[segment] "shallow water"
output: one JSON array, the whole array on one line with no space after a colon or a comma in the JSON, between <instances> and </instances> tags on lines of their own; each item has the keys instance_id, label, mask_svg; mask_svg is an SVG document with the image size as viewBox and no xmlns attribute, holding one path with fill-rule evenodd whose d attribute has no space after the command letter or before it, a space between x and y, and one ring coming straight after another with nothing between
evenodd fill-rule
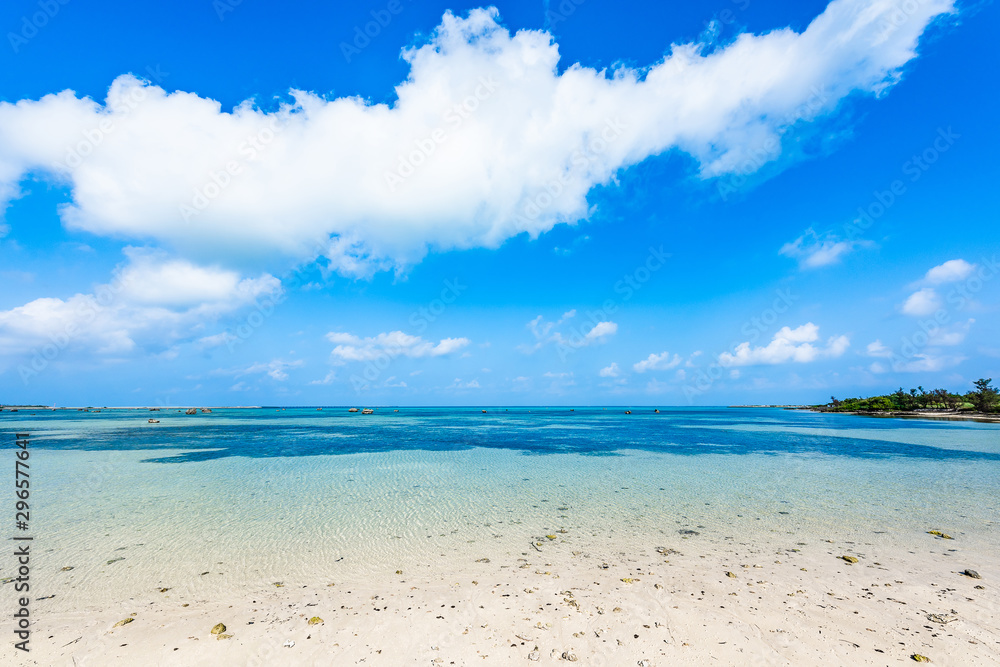
<instances>
[{"instance_id":1,"label":"shallow water","mask_svg":"<svg viewBox=\"0 0 1000 667\"><path fill-rule=\"evenodd\" d=\"M989 549L998 543L997 510L1000 500L1000 425L868 418L772 409L647 409L595 408L439 409L381 409L368 417L339 408L227 409L190 416L167 411L123 410L0 413L0 430L13 446L14 430L31 432L32 520L39 597L58 590L61 608L94 606L180 581L205 593L280 581L319 581L351 571L353 575L424 567L506 544L521 545L559 529L586 535L595 545L672 543L681 529L695 530L706 539L745 539L777 535L806 540L826 537L888 543L937 527L960 538L965 546ZM0 563L0 575L9 576L9 560Z\"/></svg>"}]
</instances>

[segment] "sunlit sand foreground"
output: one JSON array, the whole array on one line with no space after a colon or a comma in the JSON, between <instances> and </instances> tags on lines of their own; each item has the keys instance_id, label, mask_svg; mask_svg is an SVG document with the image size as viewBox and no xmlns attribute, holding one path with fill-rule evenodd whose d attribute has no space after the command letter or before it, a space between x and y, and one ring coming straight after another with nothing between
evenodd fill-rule
<instances>
[{"instance_id":1,"label":"sunlit sand foreground","mask_svg":"<svg viewBox=\"0 0 1000 667\"><path fill-rule=\"evenodd\" d=\"M984 543L969 549L960 534L950 541L920 532L895 540L848 541L798 533L748 540L690 527L698 535L621 536L584 534L578 530L545 536L507 530L502 539L429 562L408 562L377 576L341 561L341 575L317 579L304 576L252 585L226 581L225 565L217 565L204 574L167 576L147 592L103 609L63 609L57 598L37 603L31 654L18 656L7 642L3 664L68 665L504 665L576 661L588 665L895 665L921 654L939 665L992 665L1000 662L1000 623L996 557ZM220 634L211 634L218 622L226 627ZM972 568L980 579L959 573Z\"/></svg>"}]
</instances>

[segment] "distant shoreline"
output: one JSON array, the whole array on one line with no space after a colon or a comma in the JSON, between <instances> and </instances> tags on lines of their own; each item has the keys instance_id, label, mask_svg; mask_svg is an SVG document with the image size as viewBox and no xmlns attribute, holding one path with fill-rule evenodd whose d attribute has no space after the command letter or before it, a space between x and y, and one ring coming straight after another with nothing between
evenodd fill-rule
<instances>
[{"instance_id":1,"label":"distant shoreline","mask_svg":"<svg viewBox=\"0 0 1000 667\"><path fill-rule=\"evenodd\" d=\"M851 411L838 411L818 409L813 407L805 406L801 408L812 412L831 414L839 414L869 417L913 419L926 419L950 421L973 421L991 423L1000 423L1000 415L994 414L975 413L937 410L919 411L875 411L871 412Z\"/></svg>"}]
</instances>

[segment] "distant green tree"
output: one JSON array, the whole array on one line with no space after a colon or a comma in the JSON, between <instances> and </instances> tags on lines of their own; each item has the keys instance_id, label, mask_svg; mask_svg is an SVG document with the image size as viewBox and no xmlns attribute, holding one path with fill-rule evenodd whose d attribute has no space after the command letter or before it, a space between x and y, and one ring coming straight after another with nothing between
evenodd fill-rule
<instances>
[{"instance_id":1,"label":"distant green tree","mask_svg":"<svg viewBox=\"0 0 1000 667\"><path fill-rule=\"evenodd\" d=\"M978 412L987 413L996 409L996 405L1000 396L996 388L991 386L992 377L975 381L976 391L970 393L967 397Z\"/></svg>"},{"instance_id":2,"label":"distant green tree","mask_svg":"<svg viewBox=\"0 0 1000 667\"><path fill-rule=\"evenodd\" d=\"M901 386L897 391L892 394L889 398L895 409L904 411L912 409L914 404L911 396L904 391Z\"/></svg>"},{"instance_id":3,"label":"distant green tree","mask_svg":"<svg viewBox=\"0 0 1000 667\"><path fill-rule=\"evenodd\" d=\"M890 411L894 409L892 402L887 396L878 396L869 398L867 402L869 411Z\"/></svg>"}]
</instances>

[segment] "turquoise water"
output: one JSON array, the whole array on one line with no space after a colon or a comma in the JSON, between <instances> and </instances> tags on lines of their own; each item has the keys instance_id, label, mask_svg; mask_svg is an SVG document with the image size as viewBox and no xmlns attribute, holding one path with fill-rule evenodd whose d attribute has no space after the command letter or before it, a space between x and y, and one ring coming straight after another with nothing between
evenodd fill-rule
<instances>
[{"instance_id":1,"label":"turquoise water","mask_svg":"<svg viewBox=\"0 0 1000 667\"><path fill-rule=\"evenodd\" d=\"M560 529L587 535L592 546L664 542L685 528L717 540L789 535L892 542L932 528L943 528L969 545L989 549L998 544L996 517L1000 496L1000 424L867 418L770 409L635 409L556 408L420 409L378 409L373 416L347 412L346 408L217 409L210 414L121 410L0 413L0 428L13 446L14 430L31 432L32 524L43 583L61 591L57 601L69 608L146 591L183 573L200 591L289 580L310 580L421 567L438 560L471 556L499 544L519 544Z\"/></svg>"}]
</instances>

